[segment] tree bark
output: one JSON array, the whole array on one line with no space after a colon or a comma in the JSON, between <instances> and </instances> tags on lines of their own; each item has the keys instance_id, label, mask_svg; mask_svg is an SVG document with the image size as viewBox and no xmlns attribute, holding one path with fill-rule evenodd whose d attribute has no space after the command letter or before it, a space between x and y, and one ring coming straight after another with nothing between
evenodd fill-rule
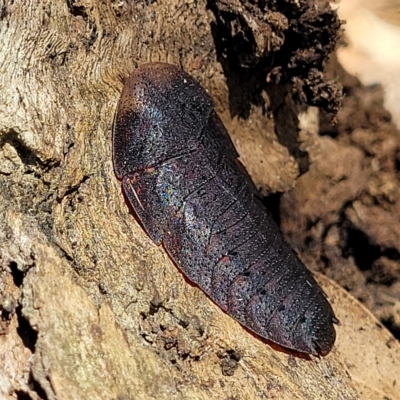
<instances>
[{"instance_id":1,"label":"tree bark","mask_svg":"<svg viewBox=\"0 0 400 400\"><path fill-rule=\"evenodd\" d=\"M235 71L224 58L220 41L223 21L258 21L250 8L244 9L242 18L235 20L240 3L182 1L144 2L34 0L28 3L16 0L0 2L0 238L0 307L2 314L0 344L0 393L5 399L29 397L33 399L257 399L268 398L291 399L346 399L369 398L368 386L390 394L391 377L379 375L360 383L363 362L371 353L371 347L350 346L349 343L365 343L358 329L361 321L370 325L368 335L379 358L374 367L385 365L400 356L399 343L393 343L390 352L385 345L392 336L374 327L375 320L340 288L321 278L342 325L337 328L338 341L331 354L322 359L297 358L275 349L246 330L219 309L196 287L187 282L162 249L153 244L130 213L113 172L111 153L111 131L114 111L123 80L140 62L159 61L180 64L209 90L249 172L262 192L286 191L294 186L304 157L296 144L300 119L312 120L315 109L300 111L294 104L287 84L257 88L259 76L251 77L250 71L265 71L260 67L267 45L255 34L254 59L239 60ZM306 129L320 148L317 123ZM296 79L298 92L303 93L305 77ZM332 110L336 100L328 104L316 104ZM293 7L303 7L305 2L288 2ZM272 112L262 112L261 99ZM392 370L400 371L398 360ZM243 102L238 101L242 86Z\"/></svg>"}]
</instances>

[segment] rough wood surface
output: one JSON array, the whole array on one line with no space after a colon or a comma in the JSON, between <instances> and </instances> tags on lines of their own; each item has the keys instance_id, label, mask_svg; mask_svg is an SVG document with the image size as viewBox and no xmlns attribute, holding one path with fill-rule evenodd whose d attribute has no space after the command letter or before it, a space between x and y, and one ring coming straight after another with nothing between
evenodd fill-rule
<instances>
[{"instance_id":1,"label":"rough wood surface","mask_svg":"<svg viewBox=\"0 0 400 400\"><path fill-rule=\"evenodd\" d=\"M217 60L212 28L217 16L205 3L177 0L165 2L67 1L36 0L28 3L18 0L0 3L0 200L0 295L2 316L0 328L0 396L6 399L29 397L33 399L261 399L367 399L376 392L394 398L398 388L385 371L400 375L399 346L383 328L378 331L363 328L375 324L375 319L342 290L328 282L323 282L343 327L338 327L338 341L332 353L323 359L297 358L274 349L244 329L218 308L197 288L187 282L161 248L155 246L129 213L112 169L110 136L114 109L122 86L121 79L134 69L136 62L163 61L179 64L199 79L213 96L249 171L263 191L285 191L294 186L299 169L299 154L281 141L274 131L280 113L262 113L260 107L249 107L246 120L236 120L227 112L232 103L223 68ZM297 111L288 95L286 85L270 92L271 106L284 111L285 129L293 134L297 132ZM373 364L377 373L363 378ZM360 345L372 342L360 353Z\"/></svg>"}]
</instances>

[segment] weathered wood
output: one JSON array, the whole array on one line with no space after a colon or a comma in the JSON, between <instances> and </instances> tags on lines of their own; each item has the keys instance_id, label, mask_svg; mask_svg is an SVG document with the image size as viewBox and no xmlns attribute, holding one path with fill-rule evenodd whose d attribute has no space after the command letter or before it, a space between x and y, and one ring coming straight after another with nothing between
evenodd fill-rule
<instances>
[{"instance_id":1,"label":"weathered wood","mask_svg":"<svg viewBox=\"0 0 400 400\"><path fill-rule=\"evenodd\" d=\"M253 398L306 399L355 399L362 396L349 374L342 348L346 339L339 326L337 346L326 359L302 359L277 351L244 329L212 303L200 290L186 282L162 249L155 247L128 211L112 169L110 136L113 114L122 84L121 79L132 71L137 62L164 61L179 64L200 80L217 101L217 106L257 184L264 189L285 191L294 185L298 169L297 161L276 138L273 122L256 107L245 121L233 119L227 113L229 96L222 68L218 62L212 32L215 16L205 3L178 0L163 2L34 1L29 3L17 1L0 3L0 209L0 292L2 315L0 345L0 394L6 398L15 398L17 394L27 393L34 399L92 398L189 399ZM352 313L348 300L334 300L339 320ZM297 112L282 86L283 103L294 120ZM255 135L250 139L244 134L251 131ZM389 357L382 348L380 358Z\"/></svg>"}]
</instances>

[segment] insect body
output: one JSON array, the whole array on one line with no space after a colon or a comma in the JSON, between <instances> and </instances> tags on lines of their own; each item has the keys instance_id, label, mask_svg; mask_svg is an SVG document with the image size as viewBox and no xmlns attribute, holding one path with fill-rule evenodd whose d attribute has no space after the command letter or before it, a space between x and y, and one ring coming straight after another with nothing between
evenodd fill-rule
<instances>
[{"instance_id":1,"label":"insect body","mask_svg":"<svg viewBox=\"0 0 400 400\"><path fill-rule=\"evenodd\" d=\"M308 270L284 240L278 228L262 204L255 186L238 160L238 154L224 126L215 111L212 99L196 80L176 66L158 63L141 66L125 83L115 116L113 135L113 157L115 173L122 182L124 192L146 231L156 244L162 244L180 269L226 312L257 334L290 349L315 355L327 355L336 340L333 323L337 321L324 293Z\"/></svg>"}]
</instances>

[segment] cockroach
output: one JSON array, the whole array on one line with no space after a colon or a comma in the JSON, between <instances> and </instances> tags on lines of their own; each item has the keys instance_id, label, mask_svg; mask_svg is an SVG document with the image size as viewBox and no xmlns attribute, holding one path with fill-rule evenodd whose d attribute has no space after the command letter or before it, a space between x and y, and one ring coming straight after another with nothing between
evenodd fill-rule
<instances>
[{"instance_id":1,"label":"cockroach","mask_svg":"<svg viewBox=\"0 0 400 400\"><path fill-rule=\"evenodd\" d=\"M334 344L336 333L333 324L338 322L325 294L309 271L284 239L277 226L262 203L260 194L239 160L239 156L227 131L214 109L213 99L196 80L177 66L161 63L141 65L133 75L126 79L115 115L113 131L113 159L115 174L122 183L123 190L137 217L151 239L158 245L162 244L174 262L190 281L194 282L223 310L258 335L291 350L318 356L328 354Z\"/></svg>"}]
</instances>

